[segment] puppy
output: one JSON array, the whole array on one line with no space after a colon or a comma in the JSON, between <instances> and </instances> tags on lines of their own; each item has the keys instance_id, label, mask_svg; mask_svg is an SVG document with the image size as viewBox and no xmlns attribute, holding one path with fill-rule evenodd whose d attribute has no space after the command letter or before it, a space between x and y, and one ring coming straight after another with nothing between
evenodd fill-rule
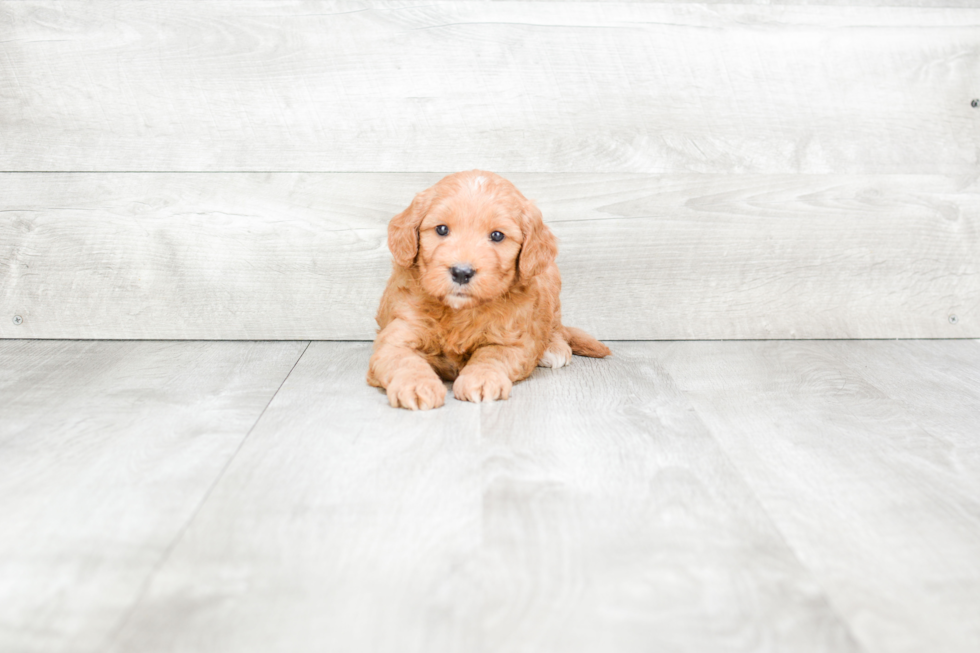
<instances>
[{"instance_id":1,"label":"puppy","mask_svg":"<svg viewBox=\"0 0 980 653\"><path fill-rule=\"evenodd\" d=\"M476 402L508 399L513 383L528 377L537 365L555 368L570 364L572 353L592 357L606 357L611 351L584 331L562 326L559 299L561 281L556 263L557 243L537 207L505 179L493 173L476 170L449 175L430 188L417 194L409 207L389 221L388 246L393 257L393 270L375 318L379 327L367 376L368 384L386 389L390 406L425 410L443 405L447 391L442 380L452 381L455 398Z\"/></svg>"}]
</instances>

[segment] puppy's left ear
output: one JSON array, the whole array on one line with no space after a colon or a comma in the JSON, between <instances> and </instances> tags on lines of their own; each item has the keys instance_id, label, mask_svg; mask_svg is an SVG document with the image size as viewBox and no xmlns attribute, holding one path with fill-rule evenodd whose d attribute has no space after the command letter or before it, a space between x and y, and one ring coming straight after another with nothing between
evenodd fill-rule
<instances>
[{"instance_id":1,"label":"puppy's left ear","mask_svg":"<svg viewBox=\"0 0 980 653\"><path fill-rule=\"evenodd\" d=\"M530 278L545 270L549 265L555 261L558 251L556 238L551 231L543 222L541 210L531 201L525 200L521 218L523 235L524 239L518 260L518 272L521 278Z\"/></svg>"},{"instance_id":2,"label":"puppy's left ear","mask_svg":"<svg viewBox=\"0 0 980 653\"><path fill-rule=\"evenodd\" d=\"M390 220L388 228L388 246L395 263L402 267L411 267L418 252L419 242L418 229L431 203L431 188L417 194L408 208Z\"/></svg>"}]
</instances>

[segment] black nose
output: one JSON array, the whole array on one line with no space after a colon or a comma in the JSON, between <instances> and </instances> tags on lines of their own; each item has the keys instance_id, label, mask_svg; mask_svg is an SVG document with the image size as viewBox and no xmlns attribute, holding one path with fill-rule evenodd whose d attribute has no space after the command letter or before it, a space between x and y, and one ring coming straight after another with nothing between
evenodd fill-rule
<instances>
[{"instance_id":1,"label":"black nose","mask_svg":"<svg viewBox=\"0 0 980 653\"><path fill-rule=\"evenodd\" d=\"M475 274L475 272L471 266L467 265L457 265L450 268L451 275L454 282L460 284L467 284Z\"/></svg>"}]
</instances>

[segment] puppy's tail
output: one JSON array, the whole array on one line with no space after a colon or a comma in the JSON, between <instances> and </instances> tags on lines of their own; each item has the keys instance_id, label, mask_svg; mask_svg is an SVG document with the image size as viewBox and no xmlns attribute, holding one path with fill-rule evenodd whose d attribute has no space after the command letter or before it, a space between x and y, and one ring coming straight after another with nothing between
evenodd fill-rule
<instances>
[{"instance_id":1,"label":"puppy's tail","mask_svg":"<svg viewBox=\"0 0 980 653\"><path fill-rule=\"evenodd\" d=\"M601 358L610 355L611 351L608 347L585 332L579 329L571 327L563 327L563 336L571 348L573 353L577 355L596 358Z\"/></svg>"}]
</instances>

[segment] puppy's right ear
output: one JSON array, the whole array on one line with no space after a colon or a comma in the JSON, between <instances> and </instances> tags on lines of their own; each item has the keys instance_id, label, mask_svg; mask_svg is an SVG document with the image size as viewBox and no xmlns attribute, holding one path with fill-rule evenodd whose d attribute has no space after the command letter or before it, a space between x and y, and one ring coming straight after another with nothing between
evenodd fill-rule
<instances>
[{"instance_id":1,"label":"puppy's right ear","mask_svg":"<svg viewBox=\"0 0 980 653\"><path fill-rule=\"evenodd\" d=\"M402 267L411 267L418 252L419 242L418 229L431 203L431 193L427 190L417 194L408 208L390 220L388 228L388 247L396 264Z\"/></svg>"}]
</instances>

